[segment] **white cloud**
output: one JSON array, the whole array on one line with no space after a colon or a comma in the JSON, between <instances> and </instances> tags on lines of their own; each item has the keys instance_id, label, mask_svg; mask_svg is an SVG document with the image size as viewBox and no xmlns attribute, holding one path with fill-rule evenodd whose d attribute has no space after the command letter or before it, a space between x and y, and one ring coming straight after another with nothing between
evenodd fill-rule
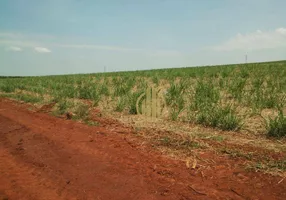
<instances>
[{"instance_id":1,"label":"white cloud","mask_svg":"<svg viewBox=\"0 0 286 200\"><path fill-rule=\"evenodd\" d=\"M155 49L133 48L122 46L117 46L107 45L83 43L80 42L76 43L77 39L73 38L65 38L64 41L74 41L71 43L66 43L62 42L63 38L59 37L52 36L46 35L26 35L19 33L0 32L0 45L2 44L6 46L17 46L21 47L30 48L39 53L50 53L51 50L40 46L49 46L55 48L79 49L94 50L100 50L114 52L140 52L148 55L154 57L177 57L182 56L182 53L176 50ZM50 42L52 38L54 42Z\"/></svg>"},{"instance_id":2,"label":"white cloud","mask_svg":"<svg viewBox=\"0 0 286 200\"><path fill-rule=\"evenodd\" d=\"M92 49L99 50L118 51L136 51L141 50L143 49L135 48L128 48L124 47L116 46L89 44L90 45L84 44L71 44L51 43L43 43L43 42L40 44L39 42L31 41L7 40L8 39L1 40L1 37L0 40L0 44L20 46L31 47L38 52L43 53L49 53L41 48L43 47L34 47L42 44L44 45L47 44L51 46L63 48L83 49ZM49 51L51 50L44 48Z\"/></svg>"},{"instance_id":3,"label":"white cloud","mask_svg":"<svg viewBox=\"0 0 286 200\"><path fill-rule=\"evenodd\" d=\"M258 30L255 32L246 34L242 34L238 33L235 37L231 38L225 42L220 45L215 46L211 47L212 50L219 51L225 51L240 50L249 51L254 50L269 49L285 47L286 49L286 28L278 28L278 29L270 31L264 32L260 30Z\"/></svg>"},{"instance_id":4,"label":"white cloud","mask_svg":"<svg viewBox=\"0 0 286 200\"><path fill-rule=\"evenodd\" d=\"M22 48L15 46L11 46L7 48L7 51L11 51L18 52L23 51Z\"/></svg>"},{"instance_id":5,"label":"white cloud","mask_svg":"<svg viewBox=\"0 0 286 200\"><path fill-rule=\"evenodd\" d=\"M49 41L50 39L57 40L55 39L61 40L64 38L60 38L50 35L39 35L33 34L25 35L20 33L8 32L0 32L0 44L4 44L7 45L31 47L36 51L42 53L48 53L47 48L47 50L39 49L41 45L47 45L57 47L65 48L84 49L106 50L111 51L133 51L140 50L142 49L135 48L131 48L119 46L106 45L90 44L81 44L67 43L69 44L61 43L50 43ZM76 39L74 38L69 38L69 40L73 41Z\"/></svg>"},{"instance_id":6,"label":"white cloud","mask_svg":"<svg viewBox=\"0 0 286 200\"><path fill-rule=\"evenodd\" d=\"M94 49L103 50L120 51L130 51L139 50L141 49L132 48L128 48L117 46L102 45L98 45L88 44L90 45L84 44L66 44L54 43L51 45L64 48L70 48L87 49Z\"/></svg>"},{"instance_id":7,"label":"white cloud","mask_svg":"<svg viewBox=\"0 0 286 200\"><path fill-rule=\"evenodd\" d=\"M275 32L282 34L282 35L286 35L286 28L279 28L275 30L277 31Z\"/></svg>"},{"instance_id":8,"label":"white cloud","mask_svg":"<svg viewBox=\"0 0 286 200\"><path fill-rule=\"evenodd\" d=\"M48 49L43 47L35 47L34 50L39 53L49 53L52 51Z\"/></svg>"}]
</instances>

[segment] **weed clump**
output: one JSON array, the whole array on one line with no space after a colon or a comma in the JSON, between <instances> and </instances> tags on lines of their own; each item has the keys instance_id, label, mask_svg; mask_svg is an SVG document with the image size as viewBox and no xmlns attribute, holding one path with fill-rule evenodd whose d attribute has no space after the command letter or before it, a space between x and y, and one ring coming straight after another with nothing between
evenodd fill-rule
<instances>
[{"instance_id":1,"label":"weed clump","mask_svg":"<svg viewBox=\"0 0 286 200\"><path fill-rule=\"evenodd\" d=\"M85 104L82 103L78 103L75 107L73 119L76 119L87 120L89 116L89 106Z\"/></svg>"},{"instance_id":2,"label":"weed clump","mask_svg":"<svg viewBox=\"0 0 286 200\"><path fill-rule=\"evenodd\" d=\"M129 98L129 104L128 106L129 114L137 114L137 111L136 106L137 100L139 97L143 92L139 91L137 92L135 92L129 95L128 100Z\"/></svg>"},{"instance_id":3,"label":"weed clump","mask_svg":"<svg viewBox=\"0 0 286 200\"><path fill-rule=\"evenodd\" d=\"M116 108L115 106L115 111L120 112L121 112L125 109L126 105L126 98L122 97L119 97L117 101Z\"/></svg>"},{"instance_id":4,"label":"weed clump","mask_svg":"<svg viewBox=\"0 0 286 200\"><path fill-rule=\"evenodd\" d=\"M196 123L216 128L220 128L222 130L239 130L242 126L242 119L235 114L235 110L230 106L223 107L217 106L210 106L212 107L207 107L203 110L200 110L197 114L196 112L195 119Z\"/></svg>"},{"instance_id":5,"label":"weed clump","mask_svg":"<svg viewBox=\"0 0 286 200\"><path fill-rule=\"evenodd\" d=\"M62 115L68 112L71 107L72 107L72 103L70 102L66 99L56 99L53 101L57 102L55 110L54 109L53 114L57 116Z\"/></svg>"},{"instance_id":6,"label":"weed clump","mask_svg":"<svg viewBox=\"0 0 286 200\"><path fill-rule=\"evenodd\" d=\"M186 83L182 81L180 83L176 84L173 82L170 87L167 91L165 98L166 103L170 108L171 113L170 111L171 118L173 121L177 120L179 115L183 110L185 106L185 101L183 97L183 94L186 88Z\"/></svg>"},{"instance_id":7,"label":"weed clump","mask_svg":"<svg viewBox=\"0 0 286 200\"><path fill-rule=\"evenodd\" d=\"M266 123L267 131L267 135L270 137L274 137L279 138L286 137L286 115L285 117L282 110L279 110L279 112L278 116L273 119L269 118L268 122Z\"/></svg>"}]
</instances>

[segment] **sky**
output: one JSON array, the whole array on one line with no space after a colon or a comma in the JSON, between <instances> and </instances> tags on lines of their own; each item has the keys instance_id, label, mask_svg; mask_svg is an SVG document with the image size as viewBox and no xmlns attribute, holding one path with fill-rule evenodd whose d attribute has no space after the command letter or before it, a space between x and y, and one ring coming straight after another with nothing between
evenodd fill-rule
<instances>
[{"instance_id":1,"label":"sky","mask_svg":"<svg viewBox=\"0 0 286 200\"><path fill-rule=\"evenodd\" d=\"M248 55L248 62L259 62L286 59L286 0L280 0L48 0L44 1L36 0L0 0L0 76L12 75L17 76L87 73L118 71L197 66L237 63L245 63L245 55Z\"/></svg>"}]
</instances>

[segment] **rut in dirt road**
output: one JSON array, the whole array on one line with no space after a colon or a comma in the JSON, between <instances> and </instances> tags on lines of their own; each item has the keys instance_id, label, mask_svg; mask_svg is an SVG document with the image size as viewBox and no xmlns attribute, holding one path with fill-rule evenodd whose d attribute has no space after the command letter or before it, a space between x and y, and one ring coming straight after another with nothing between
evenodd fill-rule
<instances>
[{"instance_id":1,"label":"rut in dirt road","mask_svg":"<svg viewBox=\"0 0 286 200\"><path fill-rule=\"evenodd\" d=\"M10 199L25 199L33 200L76 199L80 200L91 199L151 199L255 199L286 199L286 184L277 184L281 178L257 173L247 173L240 169L236 169L221 158L220 163L206 168L203 176L194 170L187 169L184 162L172 159L162 155L147 146L142 146L132 140L132 134L126 129L122 129L121 134L116 133L121 127L120 123L112 132L108 126L102 127L91 127L75 122L56 118L43 113L35 113L26 109L26 107L7 100L0 99L0 194Z\"/></svg>"}]
</instances>

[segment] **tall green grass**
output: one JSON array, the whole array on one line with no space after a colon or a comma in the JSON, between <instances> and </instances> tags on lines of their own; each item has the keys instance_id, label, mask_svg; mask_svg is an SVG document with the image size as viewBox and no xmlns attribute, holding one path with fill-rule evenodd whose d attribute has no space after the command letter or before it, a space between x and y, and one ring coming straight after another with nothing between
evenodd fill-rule
<instances>
[{"instance_id":1,"label":"tall green grass","mask_svg":"<svg viewBox=\"0 0 286 200\"><path fill-rule=\"evenodd\" d=\"M284 115L282 110L279 110L279 114L274 119L270 118L268 120L266 123L267 131L267 135L270 137L274 137L279 138L286 137L286 115Z\"/></svg>"}]
</instances>

